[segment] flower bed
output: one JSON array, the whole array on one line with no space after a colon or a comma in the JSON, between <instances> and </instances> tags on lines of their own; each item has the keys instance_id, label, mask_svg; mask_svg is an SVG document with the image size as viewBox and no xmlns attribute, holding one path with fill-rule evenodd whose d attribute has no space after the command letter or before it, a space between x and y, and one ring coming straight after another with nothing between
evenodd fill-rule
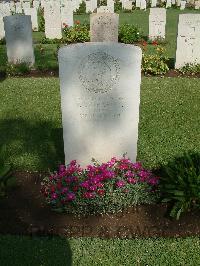
<instances>
[{"instance_id":1,"label":"flower bed","mask_svg":"<svg viewBox=\"0 0 200 266\"><path fill-rule=\"evenodd\" d=\"M46 199L47 203L51 205L56 210L80 215L110 213L118 212L127 207L140 204L150 204L156 201L158 194L158 177L154 176L150 171L143 168L141 162L133 163L127 158L124 157L120 159L113 158L107 163L98 164L95 160L93 165L89 165L84 169L80 167L75 160L70 162L70 164L66 166L61 165L58 172L51 175L43 180L41 190Z\"/></svg>"}]
</instances>

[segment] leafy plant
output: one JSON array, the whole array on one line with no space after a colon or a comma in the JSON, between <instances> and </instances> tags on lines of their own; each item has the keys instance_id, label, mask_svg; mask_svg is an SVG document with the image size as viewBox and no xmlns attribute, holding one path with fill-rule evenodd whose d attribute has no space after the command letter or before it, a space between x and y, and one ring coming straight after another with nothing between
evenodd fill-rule
<instances>
[{"instance_id":1,"label":"leafy plant","mask_svg":"<svg viewBox=\"0 0 200 266\"><path fill-rule=\"evenodd\" d=\"M121 4L120 0L116 0L114 4L114 12L116 13L120 13L121 10L122 12L122 2Z\"/></svg>"},{"instance_id":2,"label":"leafy plant","mask_svg":"<svg viewBox=\"0 0 200 266\"><path fill-rule=\"evenodd\" d=\"M179 73L180 72L183 74L188 74L195 75L199 73L200 73L200 64L193 64L187 63L186 65L179 69Z\"/></svg>"},{"instance_id":3,"label":"leafy plant","mask_svg":"<svg viewBox=\"0 0 200 266\"><path fill-rule=\"evenodd\" d=\"M77 10L73 13L77 15L78 15L87 13L86 12L86 4L83 0L80 4L78 9L75 9Z\"/></svg>"},{"instance_id":4,"label":"leafy plant","mask_svg":"<svg viewBox=\"0 0 200 266\"><path fill-rule=\"evenodd\" d=\"M1 39L0 40L0 45L5 45L6 43L5 37Z\"/></svg>"},{"instance_id":5,"label":"leafy plant","mask_svg":"<svg viewBox=\"0 0 200 266\"><path fill-rule=\"evenodd\" d=\"M169 69L168 64L169 59L165 54L165 49L159 46L155 46L153 54L147 54L144 52L143 51L142 66L142 70L144 74L159 75L161 75L166 74Z\"/></svg>"},{"instance_id":6,"label":"leafy plant","mask_svg":"<svg viewBox=\"0 0 200 266\"><path fill-rule=\"evenodd\" d=\"M79 43L88 42L90 40L89 33L89 25L83 24L81 25L79 21L76 21L74 26L72 27L70 27L66 26L63 31L65 37L64 38L66 43L70 44L71 43Z\"/></svg>"},{"instance_id":7,"label":"leafy plant","mask_svg":"<svg viewBox=\"0 0 200 266\"><path fill-rule=\"evenodd\" d=\"M143 168L140 162L134 163L124 157L120 159L112 158L108 163L98 164L95 160L93 165L89 165L84 169L81 168L76 161L72 161L68 166L60 166L59 171L44 179L42 183L42 188L41 190L46 199L47 203L51 205L55 210L82 215L92 214L113 213L122 210L123 208L139 204L145 203L149 204L155 201L158 194L156 190L158 182L158 178L154 176L151 172Z\"/></svg>"},{"instance_id":8,"label":"leafy plant","mask_svg":"<svg viewBox=\"0 0 200 266\"><path fill-rule=\"evenodd\" d=\"M119 42L125 43L128 44L132 44L141 40L142 36L141 32L140 31L136 26L129 24L126 23L126 24L121 25L119 28Z\"/></svg>"},{"instance_id":9,"label":"leafy plant","mask_svg":"<svg viewBox=\"0 0 200 266\"><path fill-rule=\"evenodd\" d=\"M38 28L39 32L44 32L45 30L45 24L44 13L44 9L43 8L39 8L38 11Z\"/></svg>"},{"instance_id":10,"label":"leafy plant","mask_svg":"<svg viewBox=\"0 0 200 266\"><path fill-rule=\"evenodd\" d=\"M23 62L21 63L14 64L8 63L6 67L6 71L7 75L11 76L15 76L22 75L30 73L30 67L28 63Z\"/></svg>"},{"instance_id":11,"label":"leafy plant","mask_svg":"<svg viewBox=\"0 0 200 266\"><path fill-rule=\"evenodd\" d=\"M161 174L160 183L161 197L162 195L163 202L170 202L172 206L170 211L170 215L178 220L181 214L195 208L200 208L200 153L194 153L190 152L183 155L185 156L175 158L175 160L162 167L160 173Z\"/></svg>"}]
</instances>

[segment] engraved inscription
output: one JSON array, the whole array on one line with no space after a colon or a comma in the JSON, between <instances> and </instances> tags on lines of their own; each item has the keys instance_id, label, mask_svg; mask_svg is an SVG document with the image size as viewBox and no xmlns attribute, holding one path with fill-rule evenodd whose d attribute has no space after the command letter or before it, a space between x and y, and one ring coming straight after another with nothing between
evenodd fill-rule
<instances>
[{"instance_id":1,"label":"engraved inscription","mask_svg":"<svg viewBox=\"0 0 200 266\"><path fill-rule=\"evenodd\" d=\"M89 91L89 92L96 93L105 93L112 89L114 85L118 82L119 79L120 69L118 60L104 52L98 51L100 52L93 53L84 58L83 59L80 64L79 71L79 79L81 82L83 87Z\"/></svg>"}]
</instances>

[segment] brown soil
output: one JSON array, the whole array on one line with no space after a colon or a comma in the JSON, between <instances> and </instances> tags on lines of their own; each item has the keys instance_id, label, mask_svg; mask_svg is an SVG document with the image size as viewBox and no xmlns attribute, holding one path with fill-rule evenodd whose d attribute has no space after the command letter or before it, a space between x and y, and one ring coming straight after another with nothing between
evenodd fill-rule
<instances>
[{"instance_id":1,"label":"brown soil","mask_svg":"<svg viewBox=\"0 0 200 266\"><path fill-rule=\"evenodd\" d=\"M173 219L169 219L166 215L167 209L167 205L157 205L141 206L134 208L130 208L123 212L113 215L91 216L78 218L72 215L53 212L45 203L40 191L40 183L42 179L42 175L37 173L21 172L17 172L15 175L17 179L17 186L8 192L6 197L0 200L0 234L35 235L60 235L70 237L81 237L81 236L106 238L115 237L123 238L144 237L171 237L200 235L200 225L199 220L200 216L200 212L189 213L182 216L179 221Z\"/></svg>"},{"instance_id":2,"label":"brown soil","mask_svg":"<svg viewBox=\"0 0 200 266\"><path fill-rule=\"evenodd\" d=\"M38 77L58 77L59 75L59 74L58 70L51 70L43 71L35 70L31 70L31 72L23 75L15 76L17 77L21 77L26 78L33 77L37 78ZM174 69L170 69L164 76L165 77L181 77L196 78L200 78L200 73L194 75L190 74L182 74L178 71ZM6 78L4 73L0 73L0 79ZM153 77L153 75L147 75L145 76ZM163 76L161 75L156 75L159 76Z\"/></svg>"}]
</instances>

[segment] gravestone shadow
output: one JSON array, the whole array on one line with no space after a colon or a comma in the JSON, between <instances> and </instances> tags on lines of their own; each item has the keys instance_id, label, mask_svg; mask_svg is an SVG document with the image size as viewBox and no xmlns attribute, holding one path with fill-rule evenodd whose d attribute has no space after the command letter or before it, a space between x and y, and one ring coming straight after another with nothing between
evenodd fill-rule
<instances>
[{"instance_id":1,"label":"gravestone shadow","mask_svg":"<svg viewBox=\"0 0 200 266\"><path fill-rule=\"evenodd\" d=\"M64 153L62 132L62 128L55 128L51 122L47 121L31 121L20 118L12 119L0 119L0 157L7 163L12 163L16 166L22 168L29 168L43 171L48 169L57 168L59 163L60 164L64 162ZM27 164L25 159L27 155Z\"/></svg>"}]
</instances>

